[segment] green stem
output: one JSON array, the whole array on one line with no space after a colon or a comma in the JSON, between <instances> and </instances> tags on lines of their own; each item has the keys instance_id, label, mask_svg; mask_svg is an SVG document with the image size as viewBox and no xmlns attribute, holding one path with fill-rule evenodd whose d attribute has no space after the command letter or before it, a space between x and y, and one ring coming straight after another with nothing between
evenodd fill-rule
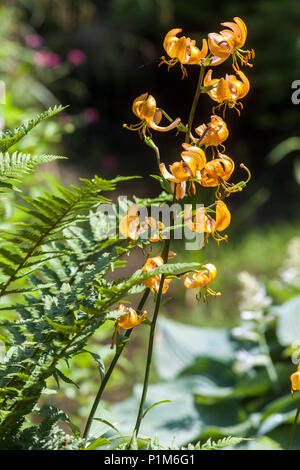
<instances>
[{"instance_id":1,"label":"green stem","mask_svg":"<svg viewBox=\"0 0 300 470\"><path fill-rule=\"evenodd\" d=\"M300 411L300 405L299 405L296 413L292 429L289 439L286 449L288 451L291 444L295 434L297 423Z\"/></svg>"},{"instance_id":2,"label":"green stem","mask_svg":"<svg viewBox=\"0 0 300 470\"><path fill-rule=\"evenodd\" d=\"M270 353L269 346L268 346L264 332L261 329L260 334L260 338L259 340L260 346L263 352L268 358L268 363L266 367L269 377L274 386L274 388L278 390L279 387L278 382L278 375L274 366Z\"/></svg>"},{"instance_id":3,"label":"green stem","mask_svg":"<svg viewBox=\"0 0 300 470\"><path fill-rule=\"evenodd\" d=\"M86 426L83 435L84 438L87 438L93 419L106 386L109 380L121 354L124 348L127 341L124 341L129 339L133 329L129 329L131 330L127 330L123 337L121 342L116 346L116 352L112 361L102 381L98 392L96 396L88 418ZM144 293L142 298L137 308L137 312L142 309L148 297L150 292L150 288L147 288Z\"/></svg>"},{"instance_id":4,"label":"green stem","mask_svg":"<svg viewBox=\"0 0 300 470\"><path fill-rule=\"evenodd\" d=\"M165 277L162 273L156 301L155 308L152 320L148 346L147 360L142 394L138 413L136 423L134 428L133 435L138 435L139 430L143 414L146 397L148 388L150 371L151 367L153 348L155 329L160 306L161 298ZM167 263L168 252L169 252L170 239L168 239L165 244L164 251L164 263Z\"/></svg>"},{"instance_id":5,"label":"green stem","mask_svg":"<svg viewBox=\"0 0 300 470\"><path fill-rule=\"evenodd\" d=\"M200 70L199 77L197 87L194 98L189 117L186 135L185 140L186 143L188 143L190 139L190 133L192 129L193 122L195 113L198 103L201 92L201 88L204 76L205 68L206 67L202 65L200 66Z\"/></svg>"},{"instance_id":6,"label":"green stem","mask_svg":"<svg viewBox=\"0 0 300 470\"><path fill-rule=\"evenodd\" d=\"M145 136L144 141L146 144L147 145L154 150L156 157L158 168L159 172L160 170L160 155L159 148L158 148L150 137Z\"/></svg>"},{"instance_id":7,"label":"green stem","mask_svg":"<svg viewBox=\"0 0 300 470\"><path fill-rule=\"evenodd\" d=\"M154 340L156 324L160 306L165 276L163 273L161 276L160 283L157 295L155 307L151 324L148 346L147 359L144 379L143 388L139 409L136 422L130 443L128 444L129 449L134 435L138 435L139 430L143 415L144 407L145 402L147 394L151 366L153 349ZM164 265L168 263L168 258L171 240L171 236L165 240L162 255ZM173 200L172 204L174 204L176 199L176 184L175 184L173 196ZM170 223L172 227L174 224L174 215L172 211Z\"/></svg>"}]
</instances>

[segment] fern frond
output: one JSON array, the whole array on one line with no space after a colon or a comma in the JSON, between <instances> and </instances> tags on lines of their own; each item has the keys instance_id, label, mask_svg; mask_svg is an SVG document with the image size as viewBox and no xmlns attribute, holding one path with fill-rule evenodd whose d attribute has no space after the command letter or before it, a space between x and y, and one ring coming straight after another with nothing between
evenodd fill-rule
<instances>
[{"instance_id":1,"label":"fern frond","mask_svg":"<svg viewBox=\"0 0 300 470\"><path fill-rule=\"evenodd\" d=\"M22 182L25 175L30 173L34 171L38 165L51 162L58 159L63 159L66 157L50 155L32 156L29 154L18 152L14 152L12 155L7 152L4 153L0 152L0 193L9 190L7 189L19 190L18 187Z\"/></svg>"},{"instance_id":2,"label":"fern frond","mask_svg":"<svg viewBox=\"0 0 300 470\"><path fill-rule=\"evenodd\" d=\"M239 444L240 443L245 440L249 439L229 436L222 439L216 440L218 441L213 441L209 438L204 444L200 445L200 449L203 450L215 450L226 447ZM188 446L186 449L190 449Z\"/></svg>"},{"instance_id":3,"label":"fern frond","mask_svg":"<svg viewBox=\"0 0 300 470\"><path fill-rule=\"evenodd\" d=\"M4 152L7 150L27 134L31 130L41 122L45 120L54 116L68 107L66 106L64 107L60 105L59 106L55 106L41 113L34 118L26 122L23 122L20 126L16 128L12 131L8 130L4 132L0 132L0 152Z\"/></svg>"},{"instance_id":4,"label":"fern frond","mask_svg":"<svg viewBox=\"0 0 300 470\"><path fill-rule=\"evenodd\" d=\"M217 450L225 447L237 445L243 441L248 440L247 438L233 437L230 436L214 441L210 438L204 443L202 445L200 441L195 444L190 443L184 446L178 447L174 441L169 448L165 446L160 444L156 435L147 446L147 450L187 450L191 451L200 450Z\"/></svg>"},{"instance_id":5,"label":"fern frond","mask_svg":"<svg viewBox=\"0 0 300 470\"><path fill-rule=\"evenodd\" d=\"M52 255L47 255L49 240L59 237L63 230L73 225L89 220L89 212L94 208L98 207L100 203L109 202L108 199L99 194L103 191L112 191L115 187L115 183L95 176L92 180L83 180L82 187L71 186L69 190L59 185L58 190L63 197L54 196L47 193L43 196L34 198L23 197L29 207L21 207L35 222L30 224L30 228L24 224L14 235L2 233L6 240L6 246L0 254L0 262L1 274L5 276L6 280L0 284L0 297L7 293L8 288L11 283L33 272L39 264L66 253L61 249L56 247ZM20 246L20 239L25 241Z\"/></svg>"}]
</instances>

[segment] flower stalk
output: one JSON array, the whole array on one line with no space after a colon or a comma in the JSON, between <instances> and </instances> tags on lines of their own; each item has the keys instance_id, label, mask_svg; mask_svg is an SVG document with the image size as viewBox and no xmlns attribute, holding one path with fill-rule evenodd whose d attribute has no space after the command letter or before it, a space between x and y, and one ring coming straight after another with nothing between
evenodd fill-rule
<instances>
[{"instance_id":1,"label":"flower stalk","mask_svg":"<svg viewBox=\"0 0 300 470\"><path fill-rule=\"evenodd\" d=\"M122 339L122 341L117 344L115 354L107 371L102 381L98 392L96 396L89 415L83 435L84 438L87 438L96 412L100 401L107 384L120 357L127 342L134 328L127 330ZM147 288L144 293L140 302L137 308L137 311L142 310L148 297L150 292L150 288Z\"/></svg>"},{"instance_id":2,"label":"flower stalk","mask_svg":"<svg viewBox=\"0 0 300 470\"><path fill-rule=\"evenodd\" d=\"M204 76L205 71L205 67L206 66L202 65L200 66L200 70L199 77L197 87L192 105L189 117L186 135L185 140L186 143L188 143L190 139L190 135L192 128L194 118L196 110L199 100L201 92L201 88Z\"/></svg>"}]
</instances>

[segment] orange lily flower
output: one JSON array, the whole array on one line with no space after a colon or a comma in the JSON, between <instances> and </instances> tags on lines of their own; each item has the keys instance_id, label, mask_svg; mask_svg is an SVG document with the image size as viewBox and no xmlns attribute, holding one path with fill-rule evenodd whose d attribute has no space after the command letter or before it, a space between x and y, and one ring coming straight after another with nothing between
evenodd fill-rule
<instances>
[{"instance_id":1,"label":"orange lily flower","mask_svg":"<svg viewBox=\"0 0 300 470\"><path fill-rule=\"evenodd\" d=\"M141 233L149 228L152 230L158 229L158 231L153 233L153 237L149 237L149 241L154 242L161 240L161 232L164 227L164 224L160 222L156 223L156 220L152 217L146 217L144 222L141 223L138 212L138 208L137 204L133 204L129 209L126 215L121 220L119 226L119 231L121 235L125 238L129 238L132 240L136 240L141 234Z\"/></svg>"},{"instance_id":2,"label":"orange lily flower","mask_svg":"<svg viewBox=\"0 0 300 470\"><path fill-rule=\"evenodd\" d=\"M162 258L159 254L158 256L152 258L148 258L142 270L143 273L151 271L156 268L163 265L164 263ZM149 278L143 281L143 284L150 288L151 292L156 293L158 292L161 278L161 275L156 275L154 276ZM164 281L162 293L165 294L167 291L172 280L173 279L165 279ZM170 257L174 257L176 255L172 252L170 252Z\"/></svg>"},{"instance_id":3,"label":"orange lily flower","mask_svg":"<svg viewBox=\"0 0 300 470\"><path fill-rule=\"evenodd\" d=\"M208 94L213 100L218 102L220 104L215 108L218 108L224 105L223 117L224 116L227 105L231 108L235 108L240 116L240 111L235 107L238 105L243 109L242 103L236 101L246 96L249 91L250 87L249 81L243 72L237 70L237 74L240 79L239 81L235 75L228 75L227 73L225 78L217 79L212 79L212 69L209 69L204 79L204 86L213 86L214 88L207 92ZM214 113L214 107L213 110Z\"/></svg>"},{"instance_id":4,"label":"orange lily flower","mask_svg":"<svg viewBox=\"0 0 300 470\"><path fill-rule=\"evenodd\" d=\"M225 61L231 54L233 57L233 67L235 71L239 70L237 58L239 58L242 65L247 65L251 67L253 66L248 62L250 58L254 59L255 55L253 48L251 51L241 49L244 45L247 35L247 27L241 18L235 17L233 22L229 22L221 23L222 26L225 26L230 29L223 30L219 33L212 33L208 34L208 43L210 51L213 55L210 59L212 65L218 65Z\"/></svg>"},{"instance_id":5,"label":"orange lily flower","mask_svg":"<svg viewBox=\"0 0 300 470\"><path fill-rule=\"evenodd\" d=\"M138 214L138 209L136 204L133 204L129 209L126 216L123 217L120 222L119 226L119 230L123 237L128 238L135 240L139 237L140 233L140 220Z\"/></svg>"},{"instance_id":6,"label":"orange lily flower","mask_svg":"<svg viewBox=\"0 0 300 470\"><path fill-rule=\"evenodd\" d=\"M292 385L291 386L291 392L293 396L294 391L300 391L300 365L299 363L297 370L297 372L293 373L290 377Z\"/></svg>"},{"instance_id":7,"label":"orange lily flower","mask_svg":"<svg viewBox=\"0 0 300 470\"><path fill-rule=\"evenodd\" d=\"M199 181L202 186L207 187L212 187L219 186L223 181L227 181L233 173L235 165L232 159L227 156L223 154L219 153L219 158L214 159L207 163L204 168L201 177L200 181Z\"/></svg>"},{"instance_id":8,"label":"orange lily flower","mask_svg":"<svg viewBox=\"0 0 300 470\"><path fill-rule=\"evenodd\" d=\"M198 179L200 184L205 187L213 187L217 186L216 196L217 198L221 197L219 191L219 187L222 186L227 193L232 193L242 191L243 188L250 179L251 178L251 174L248 168L244 164L240 164L240 167L244 169L248 173L248 177L246 181L239 182L238 184L230 183L227 181L231 176L234 170L235 166L233 160L224 154L218 153L219 158L214 159L207 163L204 168L200 178Z\"/></svg>"},{"instance_id":9,"label":"orange lily flower","mask_svg":"<svg viewBox=\"0 0 300 470\"><path fill-rule=\"evenodd\" d=\"M144 93L135 99L133 103L132 110L137 117L141 119L141 123L128 125L123 123L123 127L133 131L138 131L141 138L145 137L148 129L151 138L151 133L149 130L149 128L162 132L166 132L175 128L180 124L180 118L175 119L171 124L165 127L158 126L162 118L162 112L159 110L157 110L156 102L155 98L147 93Z\"/></svg>"},{"instance_id":10,"label":"orange lily flower","mask_svg":"<svg viewBox=\"0 0 300 470\"><path fill-rule=\"evenodd\" d=\"M165 37L163 45L164 49L171 58L168 62L163 55L162 61L159 65L165 62L168 66L168 70L178 62L182 63L181 64L181 69L183 74L182 79L187 75L184 65L192 65L199 64L202 59L206 57L208 50L207 42L204 38L202 41L202 47L201 51L195 44L196 44L195 40L192 40L183 36L180 38L176 37L183 29L175 28L170 30Z\"/></svg>"},{"instance_id":11,"label":"orange lily flower","mask_svg":"<svg viewBox=\"0 0 300 470\"><path fill-rule=\"evenodd\" d=\"M195 143L200 140L200 143L205 145L205 148L209 146L217 146L221 144L228 138L229 132L226 124L221 117L216 115L212 115L210 121L207 125L203 124L199 126L194 131L199 135L200 139L196 139L195 137L191 136Z\"/></svg>"},{"instance_id":12,"label":"orange lily flower","mask_svg":"<svg viewBox=\"0 0 300 470\"><path fill-rule=\"evenodd\" d=\"M140 324L147 316L147 312L145 311L139 316L133 308L125 306L124 304L119 304L118 309L121 313L122 312L121 316L115 319L115 330L112 339L111 349L112 349L115 341L116 333L120 333L120 328L127 329L125 330L131 329Z\"/></svg>"},{"instance_id":13,"label":"orange lily flower","mask_svg":"<svg viewBox=\"0 0 300 470\"><path fill-rule=\"evenodd\" d=\"M220 241L224 240L227 242L228 235L221 236L218 232L226 229L230 225L231 219L231 215L226 205L223 201L219 200L216 203L216 218L214 219L208 214L205 208L198 209L195 213L193 217L190 217L191 206L189 205L185 210L185 214L186 224L188 228L193 231L199 233L206 233L206 243L208 240L208 236L211 234L216 241L218 246L219 246Z\"/></svg>"},{"instance_id":14,"label":"orange lily flower","mask_svg":"<svg viewBox=\"0 0 300 470\"><path fill-rule=\"evenodd\" d=\"M172 183L176 183L176 198L179 200L183 198L185 194L186 186L186 182L188 179L197 177L206 164L206 158L205 154L203 150L196 146L184 143L182 145L184 149L181 154L182 160L184 161L176 162L169 166L170 172L166 169L164 162L160 164L160 169L162 174L164 178L168 180ZM195 187L192 181L192 191L195 195Z\"/></svg>"},{"instance_id":15,"label":"orange lily flower","mask_svg":"<svg viewBox=\"0 0 300 470\"><path fill-rule=\"evenodd\" d=\"M217 271L216 267L212 264L207 264L202 266L203 269L200 271L189 272L184 275L184 284L187 289L194 288L200 288L200 291L206 287L206 292L211 295L218 296L222 294L219 292L217 293L211 289L206 286L211 283L216 277Z\"/></svg>"}]
</instances>

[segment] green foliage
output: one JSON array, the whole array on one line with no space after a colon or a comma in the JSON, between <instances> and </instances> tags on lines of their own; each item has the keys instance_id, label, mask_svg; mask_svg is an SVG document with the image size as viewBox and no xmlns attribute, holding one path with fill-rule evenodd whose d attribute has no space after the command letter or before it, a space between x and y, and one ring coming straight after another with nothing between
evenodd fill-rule
<instances>
[{"instance_id":1,"label":"green foliage","mask_svg":"<svg viewBox=\"0 0 300 470\"><path fill-rule=\"evenodd\" d=\"M172 403L154 408L143 418L140 437L159 435L159 442L152 441L151 448L170 448L170 442L175 438L180 448L186 448L186 442L192 442L195 447L204 449L212 444L213 449L226 444L229 436L236 435L246 439L235 442L239 449L258 450L279 450L286 447L291 430L291 426L300 400L298 393L293 400L290 393L290 376L298 368L286 357L292 355L294 361L299 359L299 293L300 287L290 290L290 298L281 305L272 306L269 299L264 313L256 313L258 320L244 320L239 328L239 336L235 336L235 331L216 328L200 328L178 323L165 318L160 318L158 323L159 337L155 350L156 370L162 380L149 386L149 397L145 407L149 407L158 400L172 398ZM133 396L118 404L112 405L112 412L117 416L125 416L125 420L117 426L124 435L132 428L131 416L135 415L141 391L138 385L134 390ZM287 289L286 282L294 282L300 272L300 267L296 253L290 251L293 259L280 272L285 282L278 280L276 297L280 297L280 292ZM249 289L250 302L266 301ZM262 334L267 340L266 344L261 340L255 340ZM200 445L198 441L202 442L210 436L206 444ZM285 276L284 269L290 269ZM240 362L245 355L245 363ZM296 441L293 448L298 449ZM273 284L272 293L276 292ZM291 344L295 346L284 349ZM237 358L242 351L241 359ZM295 240L291 246L296 246Z\"/></svg>"},{"instance_id":2,"label":"green foliage","mask_svg":"<svg viewBox=\"0 0 300 470\"><path fill-rule=\"evenodd\" d=\"M51 162L55 160L65 158L51 155L31 156L30 154L24 154L20 152L14 152L11 156L8 152L4 153L0 152L0 192L2 193L11 189L16 190L19 185L21 185L25 175L29 174L35 170L38 165Z\"/></svg>"},{"instance_id":3,"label":"green foliage","mask_svg":"<svg viewBox=\"0 0 300 470\"><path fill-rule=\"evenodd\" d=\"M52 108L50 108L46 111L38 115L32 119L27 122L21 123L21 125L13 130L14 131L9 130L0 133L0 152L4 152L6 151L21 139L27 134L42 121L52 117L59 113L67 107L61 106L55 106Z\"/></svg>"},{"instance_id":4,"label":"green foliage","mask_svg":"<svg viewBox=\"0 0 300 470\"><path fill-rule=\"evenodd\" d=\"M110 235L110 222L97 209L101 203L111 202L102 192L114 191L117 183L129 179L120 177L110 181L95 176L91 180L82 179L79 187L73 185L69 188L58 185L54 194L47 192L34 197L22 196L19 208L24 214L24 221L2 230L0 246L0 290L2 318L0 325L7 344L7 354L4 362L0 364L0 448L33 449L48 449L72 448L82 444L76 433L72 438L67 437L56 425L62 419L72 425L63 413L51 407L40 411L41 416L47 414L39 427L28 427L29 414L36 410L39 398L47 392L47 380L53 376L58 386L62 382L77 387L76 382L59 368L62 362L84 352L89 338L103 324L114 319L115 304L126 296L142 292L146 286L141 282L154 275L179 276L190 270L200 268L200 263L178 263L162 266L150 272L143 273L141 269L126 278L115 279L113 284L104 279L106 274L127 264L122 258L138 246L143 247L147 242L124 240L117 234ZM14 193L22 180L22 174L33 171L38 164L52 157L31 158L24 154L2 155L2 175L10 184L10 190ZM4 142L7 148L14 142L10 139L20 138L42 120L58 112L61 107L41 115L26 126L20 127L20 131L5 134ZM97 363L102 377L104 373L103 361L98 354L91 353ZM140 207L151 204L151 199L139 200ZM154 203L165 202L165 195L161 195ZM117 207L112 204L114 211L117 216ZM11 313L6 319L5 311Z\"/></svg>"}]
</instances>

